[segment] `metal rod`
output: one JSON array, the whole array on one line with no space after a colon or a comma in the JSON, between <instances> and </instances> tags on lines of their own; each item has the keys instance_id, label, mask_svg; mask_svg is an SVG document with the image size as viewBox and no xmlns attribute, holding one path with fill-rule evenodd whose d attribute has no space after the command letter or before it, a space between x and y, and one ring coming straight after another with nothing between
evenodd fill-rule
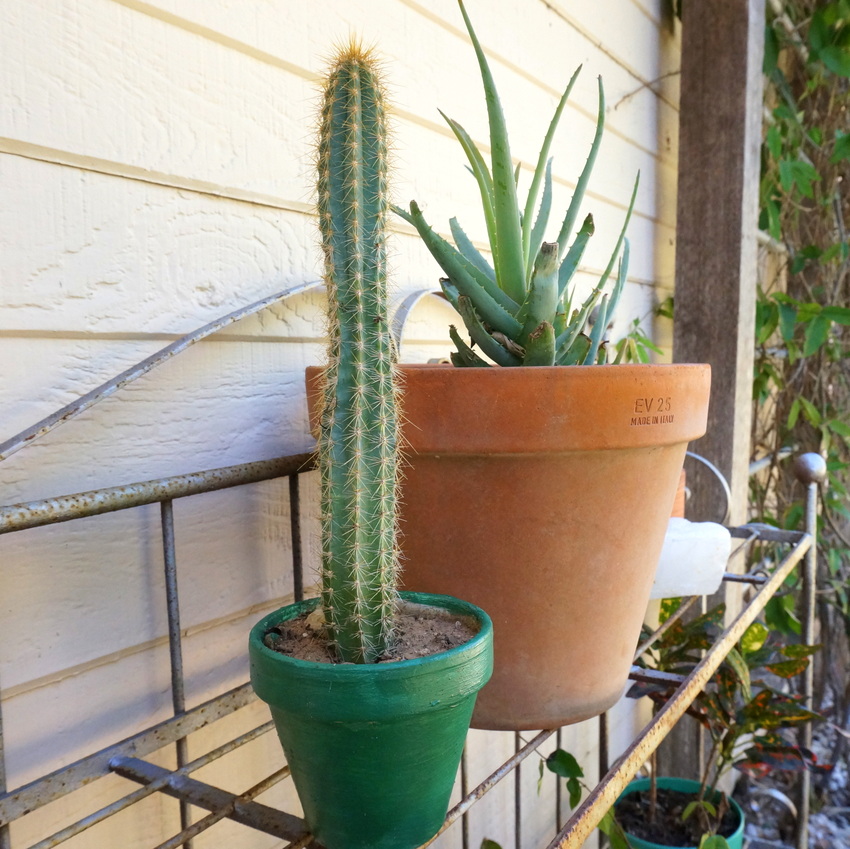
<instances>
[{"instance_id":1,"label":"metal rod","mask_svg":"<svg viewBox=\"0 0 850 849\"><path fill-rule=\"evenodd\" d=\"M149 784L121 798L35 844L29 849L50 849L107 819L165 787L174 775L185 775L206 765L266 733L274 728L273 722L270 721L239 736L173 772L167 771ZM111 772L127 760L137 761L137 759L122 755L117 755L108 763Z\"/></svg>"},{"instance_id":2,"label":"metal rod","mask_svg":"<svg viewBox=\"0 0 850 849\"><path fill-rule=\"evenodd\" d=\"M312 281L297 285L236 310L207 324L177 340L45 418L0 444L0 462L65 422L73 418L126 385L157 367L200 340L242 318L260 311L284 298L322 285L320 281Z\"/></svg>"},{"instance_id":3,"label":"metal rod","mask_svg":"<svg viewBox=\"0 0 850 849\"><path fill-rule=\"evenodd\" d=\"M808 551L812 543L811 536L803 535L798 544L780 563L767 583L755 595L749 604L735 619L673 695L608 771L600 783L589 795L550 844L548 849L571 849L581 846L614 803L621 792L676 722L680 719L697 694L702 690L727 655L775 592Z\"/></svg>"},{"instance_id":4,"label":"metal rod","mask_svg":"<svg viewBox=\"0 0 850 849\"><path fill-rule=\"evenodd\" d=\"M47 499L10 505L0 508L0 534L21 530L134 507L261 481L310 470L315 467L313 453L304 453L279 458L242 464L183 475L168 477L120 486L89 491Z\"/></svg>"},{"instance_id":5,"label":"metal rod","mask_svg":"<svg viewBox=\"0 0 850 849\"><path fill-rule=\"evenodd\" d=\"M288 477L289 487L290 523L292 552L293 586L293 595L296 602L302 601L304 597L303 578L303 561L300 516L300 487L298 474L292 474Z\"/></svg>"},{"instance_id":6,"label":"metal rod","mask_svg":"<svg viewBox=\"0 0 850 849\"><path fill-rule=\"evenodd\" d=\"M600 777L605 775L609 768L609 742L608 713L605 712L599 715L598 739L599 744L598 761L598 773Z\"/></svg>"},{"instance_id":7,"label":"metal rod","mask_svg":"<svg viewBox=\"0 0 850 849\"><path fill-rule=\"evenodd\" d=\"M158 845L155 849L174 849L189 842L189 839L208 829L221 820L232 816L237 806L251 801L290 775L289 767L285 766L241 794L232 798L228 803L209 814L188 827L184 827L181 832L165 842Z\"/></svg>"},{"instance_id":8,"label":"metal rod","mask_svg":"<svg viewBox=\"0 0 850 849\"><path fill-rule=\"evenodd\" d=\"M173 712L177 717L185 712L185 683L183 663L177 573L173 505L173 500L166 500L161 503L161 515L168 628ZM186 736L175 740L177 768L183 767L188 762L188 745ZM190 826L191 818L188 802L181 799L179 804L181 829L185 830ZM187 849L191 849L191 841L186 841Z\"/></svg>"},{"instance_id":9,"label":"metal rod","mask_svg":"<svg viewBox=\"0 0 850 849\"><path fill-rule=\"evenodd\" d=\"M179 717L172 717L139 733L14 790L0 797L0 822L9 823L110 773L109 763L116 757L132 755L143 756L159 749L255 701L256 697L250 685L246 683L200 705Z\"/></svg>"},{"instance_id":10,"label":"metal rod","mask_svg":"<svg viewBox=\"0 0 850 849\"><path fill-rule=\"evenodd\" d=\"M304 820L260 803L242 799L237 795L189 777L179 772L174 773L148 762L128 757L116 765L116 773L130 779L144 783L159 781L163 783L160 788L165 794L182 799L190 799L195 805L214 812L226 810L226 816L234 821L271 835L289 840L300 840L308 830Z\"/></svg>"},{"instance_id":11,"label":"metal rod","mask_svg":"<svg viewBox=\"0 0 850 849\"><path fill-rule=\"evenodd\" d=\"M806 530L812 539L812 544L806 555L803 572L802 589L802 640L805 645L815 644L815 611L817 588L817 553L818 493L819 485L826 479L827 467L823 457L809 452L795 459L794 468L796 476L806 487ZM796 840L798 849L808 848L811 782L811 773L807 770L801 772L796 827ZM803 675L803 691L804 703L809 710L814 710L814 666L810 661ZM799 743L803 748L812 749L812 723L804 723L799 730Z\"/></svg>"},{"instance_id":12,"label":"metal rod","mask_svg":"<svg viewBox=\"0 0 850 849\"><path fill-rule=\"evenodd\" d=\"M522 849L522 797L521 774L521 763L518 761L514 773L514 839L515 849ZM514 740L515 754L521 750L522 746L522 739L519 732L514 732Z\"/></svg>"},{"instance_id":13,"label":"metal rod","mask_svg":"<svg viewBox=\"0 0 850 849\"><path fill-rule=\"evenodd\" d=\"M7 792L6 774L5 746L3 730L2 707L2 699L0 699L0 797ZM0 849L11 849L11 842L10 831L8 823L4 822L0 827Z\"/></svg>"},{"instance_id":14,"label":"metal rod","mask_svg":"<svg viewBox=\"0 0 850 849\"><path fill-rule=\"evenodd\" d=\"M760 585L766 583L768 579L766 575L744 574L725 572L723 576L723 581L734 583L746 583L754 585Z\"/></svg>"},{"instance_id":15,"label":"metal rod","mask_svg":"<svg viewBox=\"0 0 850 849\"><path fill-rule=\"evenodd\" d=\"M562 784L559 777L555 774L555 819L556 831L560 831L563 825L562 810ZM562 728L558 727L556 734L556 747L559 751L562 747Z\"/></svg>"},{"instance_id":16,"label":"metal rod","mask_svg":"<svg viewBox=\"0 0 850 849\"><path fill-rule=\"evenodd\" d=\"M469 783L468 770L468 748L466 743L462 752L461 765L461 797L465 798L469 792L468 781ZM469 849L469 817L466 811L462 816L461 831L462 829L462 849Z\"/></svg>"},{"instance_id":17,"label":"metal rod","mask_svg":"<svg viewBox=\"0 0 850 849\"><path fill-rule=\"evenodd\" d=\"M517 765L534 752L548 739L555 733L554 729L540 732L518 752L496 770L470 793L465 796L457 805L448 812L445 822L439 831L425 844L419 849L424 849L429 846L457 820L498 783L513 771Z\"/></svg>"}]
</instances>

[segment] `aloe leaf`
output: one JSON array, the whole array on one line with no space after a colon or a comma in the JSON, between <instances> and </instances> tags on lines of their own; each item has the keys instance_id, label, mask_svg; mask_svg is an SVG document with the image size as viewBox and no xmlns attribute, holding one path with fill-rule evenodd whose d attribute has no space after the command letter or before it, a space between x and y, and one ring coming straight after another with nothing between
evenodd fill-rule
<instances>
[{"instance_id":1,"label":"aloe leaf","mask_svg":"<svg viewBox=\"0 0 850 849\"><path fill-rule=\"evenodd\" d=\"M453 246L435 232L425 220L416 202L412 201L410 205L410 220L433 255L462 295L469 297L485 321L494 328L513 338L519 335L522 326L512 313L519 308L512 300L470 262Z\"/></svg>"},{"instance_id":2,"label":"aloe leaf","mask_svg":"<svg viewBox=\"0 0 850 849\"><path fill-rule=\"evenodd\" d=\"M588 213L572 245L564 258L559 270L559 294L562 299L580 262L589 239L594 233L595 227L592 215Z\"/></svg>"},{"instance_id":3,"label":"aloe leaf","mask_svg":"<svg viewBox=\"0 0 850 849\"><path fill-rule=\"evenodd\" d=\"M529 334L526 344L526 353L522 364L526 366L550 366L555 364L555 335L553 327L548 321L544 321Z\"/></svg>"},{"instance_id":4,"label":"aloe leaf","mask_svg":"<svg viewBox=\"0 0 850 849\"><path fill-rule=\"evenodd\" d=\"M592 329L590 339L590 346L584 360L584 365L589 365L595 362L601 341L608 322L608 304L609 298L607 294L602 297L602 299L597 317Z\"/></svg>"},{"instance_id":5,"label":"aloe leaf","mask_svg":"<svg viewBox=\"0 0 850 849\"><path fill-rule=\"evenodd\" d=\"M601 289L597 287L593 291L583 304L581 308L573 313L571 320L565 331L556 339L556 346L557 356L560 361L562 355L572 347L576 340L581 334L590 312L595 305L601 294Z\"/></svg>"},{"instance_id":6,"label":"aloe leaf","mask_svg":"<svg viewBox=\"0 0 850 849\"><path fill-rule=\"evenodd\" d=\"M477 57L485 93L489 121L496 239L499 249L495 259L497 279L500 286L517 302L524 300L526 284L519 208L513 176L514 168L511 156L505 119L494 81L482 47L475 33L462 1L458 0L460 8Z\"/></svg>"},{"instance_id":7,"label":"aloe leaf","mask_svg":"<svg viewBox=\"0 0 850 849\"><path fill-rule=\"evenodd\" d=\"M530 335L538 329L544 321L552 328L550 321L557 311L558 305L558 243L547 243L543 242L537 259L528 295L520 312L523 322L523 332L518 341L521 345L526 346ZM553 349L554 347L554 330L553 332Z\"/></svg>"},{"instance_id":8,"label":"aloe leaf","mask_svg":"<svg viewBox=\"0 0 850 849\"><path fill-rule=\"evenodd\" d=\"M556 364L561 365L576 365L582 363L590 346L590 338L584 334L579 334L571 345L563 351L559 351L556 355Z\"/></svg>"},{"instance_id":9,"label":"aloe leaf","mask_svg":"<svg viewBox=\"0 0 850 849\"><path fill-rule=\"evenodd\" d=\"M605 103L603 86L601 76L598 80L599 101L596 130L589 154L579 179L557 239L560 245L565 246L576 221L584 195L596 158L601 142L604 126L604 117Z\"/></svg>"},{"instance_id":10,"label":"aloe leaf","mask_svg":"<svg viewBox=\"0 0 850 849\"><path fill-rule=\"evenodd\" d=\"M618 270L617 280L612 293L608 308L608 317L613 316L616 312L617 307L624 288L627 277L629 261L630 244L628 239L625 239L623 251Z\"/></svg>"},{"instance_id":11,"label":"aloe leaf","mask_svg":"<svg viewBox=\"0 0 850 849\"><path fill-rule=\"evenodd\" d=\"M451 339L457 347L457 351L453 352L451 356L452 361L455 366L472 367L491 367L491 364L487 362L476 354L473 350L462 338L454 325L450 325L449 334Z\"/></svg>"},{"instance_id":12,"label":"aloe leaf","mask_svg":"<svg viewBox=\"0 0 850 849\"><path fill-rule=\"evenodd\" d=\"M617 241L608 264L599 281L597 288L603 287L607 281L625 238L625 233L631 218L636 198L640 177L640 172L638 172L625 219Z\"/></svg>"},{"instance_id":13,"label":"aloe leaf","mask_svg":"<svg viewBox=\"0 0 850 849\"><path fill-rule=\"evenodd\" d=\"M452 218L449 223L454 240L457 247L461 254L487 276L491 280L495 283L495 273L492 267L485 257L479 252L458 222L456 218Z\"/></svg>"},{"instance_id":14,"label":"aloe leaf","mask_svg":"<svg viewBox=\"0 0 850 849\"><path fill-rule=\"evenodd\" d=\"M482 201L482 206L490 244L496 247L496 226L494 212L494 190L492 177L488 167L480 151L465 129L456 120L449 118L443 111L438 110L455 135L462 147L469 162L469 169L478 183Z\"/></svg>"},{"instance_id":15,"label":"aloe leaf","mask_svg":"<svg viewBox=\"0 0 850 849\"><path fill-rule=\"evenodd\" d=\"M544 170L551 171L549 152L560 119L573 87L582 67L580 64L569 81L556 108L543 142L526 201L523 218L526 223L523 232L523 246L526 263L526 274L530 274L536 251L533 247L533 240L532 235L528 229L537 203L537 197L543 177Z\"/></svg>"},{"instance_id":16,"label":"aloe leaf","mask_svg":"<svg viewBox=\"0 0 850 849\"><path fill-rule=\"evenodd\" d=\"M522 360L510 352L492 337L483 324L470 298L461 294L458 304L458 310L464 320L467 329L472 339L484 353L500 366L517 366L522 364Z\"/></svg>"},{"instance_id":17,"label":"aloe leaf","mask_svg":"<svg viewBox=\"0 0 850 849\"><path fill-rule=\"evenodd\" d=\"M524 247L527 251L526 278L530 278L536 259L544 238L550 215L552 200L552 158L546 162L543 192L538 214L530 233L530 242ZM530 221L530 213L526 210L524 221Z\"/></svg>"}]
</instances>

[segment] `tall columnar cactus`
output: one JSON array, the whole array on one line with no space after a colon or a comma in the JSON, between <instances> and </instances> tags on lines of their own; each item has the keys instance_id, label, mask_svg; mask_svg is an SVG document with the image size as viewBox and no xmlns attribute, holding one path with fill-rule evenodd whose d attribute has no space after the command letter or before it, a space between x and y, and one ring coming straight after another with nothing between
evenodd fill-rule
<instances>
[{"instance_id":1,"label":"tall columnar cactus","mask_svg":"<svg viewBox=\"0 0 850 849\"><path fill-rule=\"evenodd\" d=\"M392 636L398 559L396 543L397 512L396 499L398 430L394 373L394 350L387 319L386 220L389 207L387 133L385 98L374 56L354 42L337 53L325 82L317 156L318 209L328 294L330 351L319 444L323 523L322 593L325 616L339 656L345 662L373 662L385 649Z\"/></svg>"}]
</instances>

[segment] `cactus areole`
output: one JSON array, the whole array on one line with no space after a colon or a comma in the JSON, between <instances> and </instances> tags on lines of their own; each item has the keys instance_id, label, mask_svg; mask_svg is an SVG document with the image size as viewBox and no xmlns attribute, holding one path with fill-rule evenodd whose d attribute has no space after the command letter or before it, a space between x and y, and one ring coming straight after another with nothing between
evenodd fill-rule
<instances>
[{"instance_id":1,"label":"cactus areole","mask_svg":"<svg viewBox=\"0 0 850 849\"><path fill-rule=\"evenodd\" d=\"M396 537L397 513L396 499L398 431L394 378L394 351L387 320L386 289L386 221L389 208L387 130L384 97L374 57L355 43L338 53L324 88L316 162L319 218L328 298L330 348L319 448L322 489L322 602L339 659L346 662L373 662L383 653L391 639L396 592L397 558Z\"/></svg>"}]
</instances>

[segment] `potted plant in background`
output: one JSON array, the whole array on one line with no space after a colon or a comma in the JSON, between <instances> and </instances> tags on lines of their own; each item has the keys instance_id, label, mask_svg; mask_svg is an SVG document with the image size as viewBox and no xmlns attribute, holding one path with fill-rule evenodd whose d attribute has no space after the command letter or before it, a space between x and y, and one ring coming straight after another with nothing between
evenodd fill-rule
<instances>
[{"instance_id":1,"label":"potted plant in background","mask_svg":"<svg viewBox=\"0 0 850 849\"><path fill-rule=\"evenodd\" d=\"M338 53L325 83L317 156L319 217L330 307L330 362L326 375L320 446L323 540L322 597L283 608L258 622L250 636L251 681L258 695L269 704L310 830L329 849L411 849L430 839L443 823L477 691L488 679L492 665L492 629L486 614L472 605L442 596L397 592L398 557L397 532L398 447L394 352L387 322L386 296L387 138L384 98L373 55L354 44ZM398 631L414 628L409 620L427 620L438 635L438 653L398 659ZM320 640L319 649L327 663L282 653L288 642L315 631ZM444 650L462 622L469 627L460 645Z\"/></svg>"},{"instance_id":2,"label":"potted plant in background","mask_svg":"<svg viewBox=\"0 0 850 849\"><path fill-rule=\"evenodd\" d=\"M488 610L495 625L495 672L477 700L473 727L514 730L555 727L599 714L616 701L624 690L689 440L705 433L710 376L709 365L625 364L634 340L621 344L614 363L609 364L605 335L627 280L628 252L624 226L607 267L585 301L579 304L571 282L595 225L588 215L572 237L603 132L605 106L601 82L595 136L568 210L552 243L544 240L552 204L551 144L578 72L571 78L549 124L524 203L519 200L520 169L511 158L505 119L488 62L461 0L459 4L481 71L489 119L490 164L458 121L445 118L465 152L480 192L493 264L478 251L456 220L450 222L454 246L430 227L417 203L395 211L415 227L445 273L442 290L463 319L471 342L452 327L453 366L402 367L405 457L401 523L406 587L466 597ZM609 291L605 290L619 257L619 266Z\"/></svg>"},{"instance_id":3,"label":"potted plant in background","mask_svg":"<svg viewBox=\"0 0 850 849\"><path fill-rule=\"evenodd\" d=\"M761 777L773 770L797 771L820 768L813 753L786 741L780 730L821 718L803 705L801 698L775 689L766 678L789 679L803 673L817 647L796 644L784 645L762 624L757 621L750 626L688 711L707 729L712 744L701 781L655 776L631 782L614 806L614 818L634 849L726 847L742 849L745 817L739 805L718 788L721 780L733 767L749 775ZM702 652L713 644L722 626L726 606L720 605L689 623L676 622L660 637L643 666L658 671L686 675L701 661ZM635 698L646 695L663 704L677 687L676 683L637 682L628 694ZM679 599L666 601L662 606L662 623L678 608ZM713 842L702 840L707 834Z\"/></svg>"}]
</instances>

